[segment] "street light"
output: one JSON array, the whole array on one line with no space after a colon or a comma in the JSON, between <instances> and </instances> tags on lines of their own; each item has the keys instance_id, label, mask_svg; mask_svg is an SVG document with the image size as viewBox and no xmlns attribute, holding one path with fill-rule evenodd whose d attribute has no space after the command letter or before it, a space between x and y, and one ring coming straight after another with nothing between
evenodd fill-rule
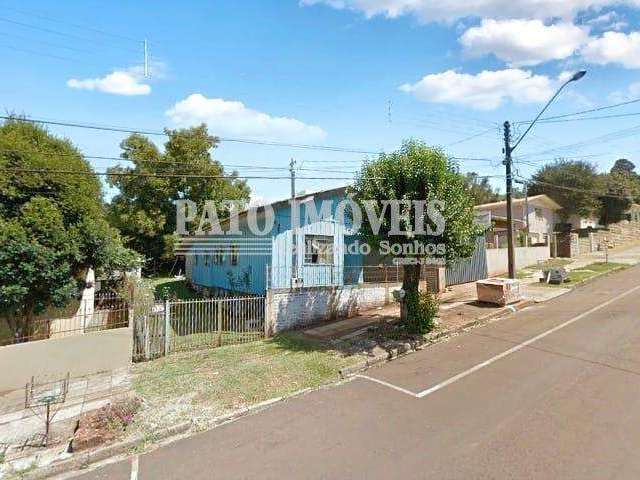
<instances>
[{"instance_id":1,"label":"street light","mask_svg":"<svg viewBox=\"0 0 640 480\"><path fill-rule=\"evenodd\" d=\"M542 115L569 83L580 80L586 75L586 71L582 70L572 75L569 79L562 84L530 124L523 134L518 138L513 146L510 145L511 136L510 131L510 124L508 121L504 123L504 137L505 145L504 149L505 157L504 164L506 168L506 196L507 220L508 264L509 278L515 278L515 251L513 229L512 196L512 154Z\"/></svg>"}]
</instances>

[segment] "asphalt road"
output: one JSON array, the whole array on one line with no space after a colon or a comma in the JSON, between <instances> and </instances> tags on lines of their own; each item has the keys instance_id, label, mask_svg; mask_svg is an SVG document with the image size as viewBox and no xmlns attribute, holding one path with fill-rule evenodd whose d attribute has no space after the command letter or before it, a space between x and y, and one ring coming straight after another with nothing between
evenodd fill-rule
<instances>
[{"instance_id":1,"label":"asphalt road","mask_svg":"<svg viewBox=\"0 0 640 480\"><path fill-rule=\"evenodd\" d=\"M609 276L563 296L364 373L366 377L282 403L260 413L171 444L136 458L138 479L354 479L424 478L443 479L639 479L640 471L640 266ZM82 475L83 479L131 479L131 458Z\"/></svg>"}]
</instances>

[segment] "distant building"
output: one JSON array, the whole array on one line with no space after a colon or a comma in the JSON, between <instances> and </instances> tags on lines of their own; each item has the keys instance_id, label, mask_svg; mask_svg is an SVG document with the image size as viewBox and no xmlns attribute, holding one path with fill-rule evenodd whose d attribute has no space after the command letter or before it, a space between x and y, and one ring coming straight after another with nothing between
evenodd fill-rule
<instances>
[{"instance_id":1,"label":"distant building","mask_svg":"<svg viewBox=\"0 0 640 480\"><path fill-rule=\"evenodd\" d=\"M528 244L548 244L559 217L557 212L562 208L559 204L545 194L512 200L513 216L515 229L528 236ZM497 243L493 248L498 248L506 245L507 226L506 221L507 214L506 209L506 201L500 201L475 206L476 214L490 214L493 231L494 240L488 243Z\"/></svg>"}]
</instances>

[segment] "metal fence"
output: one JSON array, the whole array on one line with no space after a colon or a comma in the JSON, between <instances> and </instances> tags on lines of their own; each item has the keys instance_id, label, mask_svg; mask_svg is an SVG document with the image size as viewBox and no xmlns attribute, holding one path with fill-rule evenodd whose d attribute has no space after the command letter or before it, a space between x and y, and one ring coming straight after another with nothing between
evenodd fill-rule
<instances>
[{"instance_id":1,"label":"metal fence","mask_svg":"<svg viewBox=\"0 0 640 480\"><path fill-rule=\"evenodd\" d=\"M157 305L145 315L136 313L134 325L134 360L150 359L176 352L250 342L263 338L265 329L265 296L248 296L190 300L166 301Z\"/></svg>"},{"instance_id":2,"label":"metal fence","mask_svg":"<svg viewBox=\"0 0 640 480\"><path fill-rule=\"evenodd\" d=\"M291 288L293 284L292 279L298 278L297 287L317 287L368 284L402 283L404 276L404 269L402 264L396 265L378 265L356 266L330 265L303 265L294 273L290 267L276 267L268 266L266 272L268 289ZM421 266L421 280L428 280L430 271L437 265L426 264Z\"/></svg>"},{"instance_id":3,"label":"metal fence","mask_svg":"<svg viewBox=\"0 0 640 480\"><path fill-rule=\"evenodd\" d=\"M7 322L6 328L0 336L0 346L19 343L57 338L128 326L130 316L128 301L114 294L98 294L92 299L83 299L79 302L71 305L64 310L60 310L31 319L19 318L14 318Z\"/></svg>"}]
</instances>

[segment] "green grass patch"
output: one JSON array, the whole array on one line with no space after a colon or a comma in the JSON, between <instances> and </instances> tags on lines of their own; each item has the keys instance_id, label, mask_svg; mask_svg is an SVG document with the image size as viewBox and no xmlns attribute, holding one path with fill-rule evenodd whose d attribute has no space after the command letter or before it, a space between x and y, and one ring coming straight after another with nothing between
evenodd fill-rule
<instances>
[{"instance_id":1,"label":"green grass patch","mask_svg":"<svg viewBox=\"0 0 640 480\"><path fill-rule=\"evenodd\" d=\"M579 269L568 272L567 280L561 285L542 283L542 285L552 287L566 287L584 281L588 279L608 272L617 269L626 268L630 265L625 264L615 263L595 262Z\"/></svg>"},{"instance_id":2,"label":"green grass patch","mask_svg":"<svg viewBox=\"0 0 640 480\"><path fill-rule=\"evenodd\" d=\"M280 334L274 338L240 345L232 345L201 351L177 354L157 360L136 365L134 387L137 394L153 402L172 402L188 394L193 404L213 405L225 410L236 409L276 397L283 396L305 388L315 387L339 379L339 369L359 361L359 356L347 356L304 338L299 334Z\"/></svg>"},{"instance_id":3,"label":"green grass patch","mask_svg":"<svg viewBox=\"0 0 640 480\"><path fill-rule=\"evenodd\" d=\"M178 280L173 277L158 277L146 279L154 289L154 294L156 298L160 298L179 299L184 300L202 298L197 292L188 286L186 280Z\"/></svg>"},{"instance_id":4,"label":"green grass patch","mask_svg":"<svg viewBox=\"0 0 640 480\"><path fill-rule=\"evenodd\" d=\"M531 278L536 272L552 268L556 268L563 267L573 262L572 260L563 258L552 258L543 262L528 266L523 268L516 273L516 279L522 279Z\"/></svg>"}]
</instances>

